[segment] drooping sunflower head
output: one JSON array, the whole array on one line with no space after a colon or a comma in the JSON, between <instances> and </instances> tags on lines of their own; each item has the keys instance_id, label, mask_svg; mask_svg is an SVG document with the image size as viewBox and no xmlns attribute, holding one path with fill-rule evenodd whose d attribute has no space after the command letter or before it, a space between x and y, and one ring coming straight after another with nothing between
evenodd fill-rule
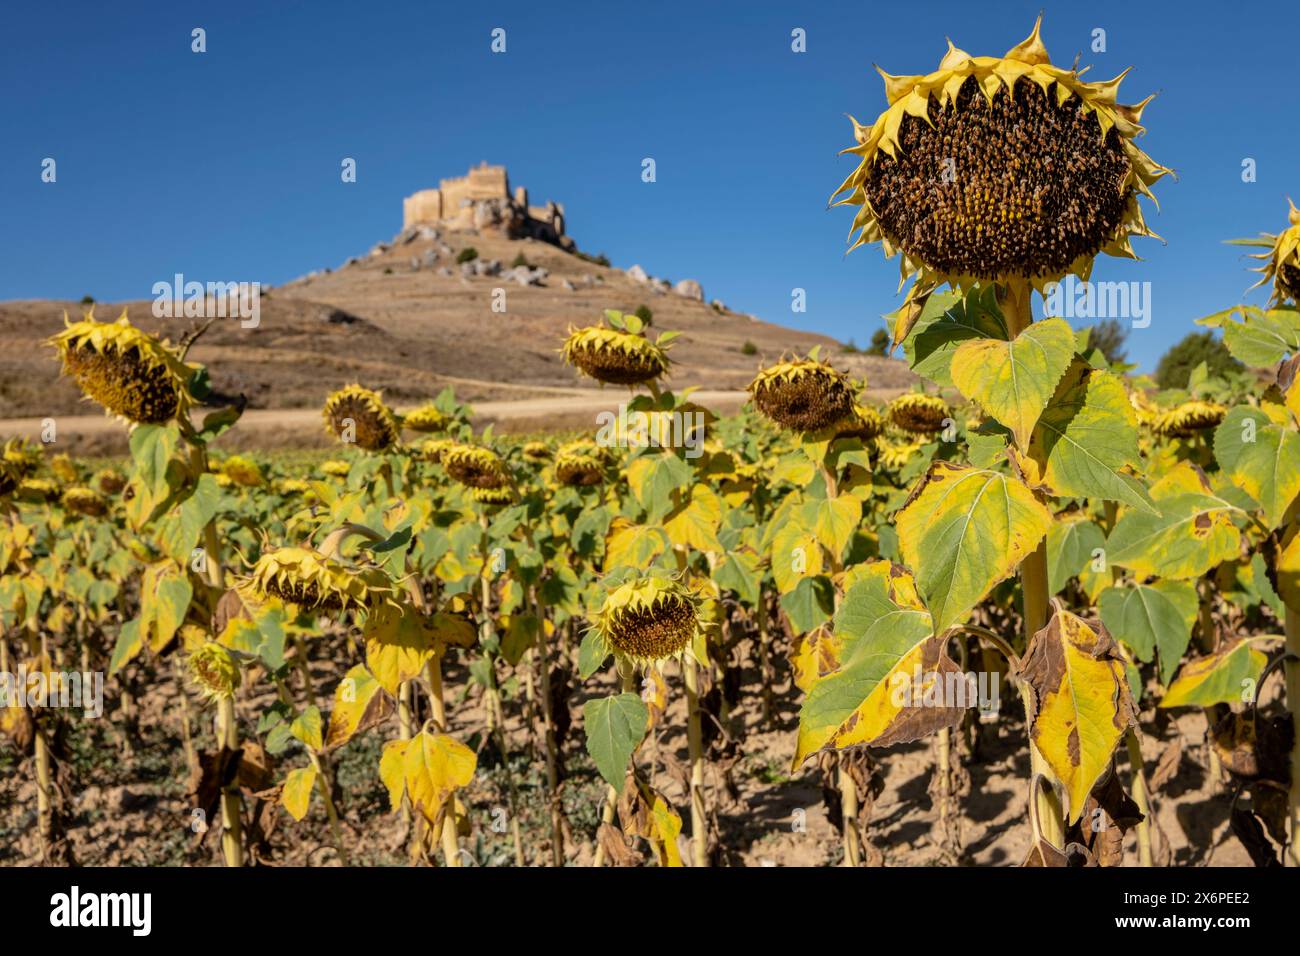
<instances>
[{"instance_id":1,"label":"drooping sunflower head","mask_svg":"<svg viewBox=\"0 0 1300 956\"><path fill-rule=\"evenodd\" d=\"M107 513L108 507L106 500L98 493L91 488L78 486L69 488L64 491L61 499L63 507L69 511L89 517L101 517Z\"/></svg>"},{"instance_id":2,"label":"drooping sunflower head","mask_svg":"<svg viewBox=\"0 0 1300 956\"><path fill-rule=\"evenodd\" d=\"M893 471L899 471L921 451L922 443L918 441L903 443L888 442L882 439L877 441L876 447L878 456L877 460L881 467Z\"/></svg>"},{"instance_id":3,"label":"drooping sunflower head","mask_svg":"<svg viewBox=\"0 0 1300 956\"><path fill-rule=\"evenodd\" d=\"M468 487L478 489L499 489L510 485L510 475L503 461L491 450L483 447L461 444L456 444L443 450L441 457L442 466L452 478Z\"/></svg>"},{"instance_id":4,"label":"drooping sunflower head","mask_svg":"<svg viewBox=\"0 0 1300 956\"><path fill-rule=\"evenodd\" d=\"M54 456L50 461L50 468L59 480L68 484L74 484L80 480L80 471L67 453L62 453Z\"/></svg>"},{"instance_id":5,"label":"drooping sunflower head","mask_svg":"<svg viewBox=\"0 0 1300 956\"><path fill-rule=\"evenodd\" d=\"M554 467L556 480L563 485L579 487L587 487L602 484L605 478L605 468L607 461L606 450L588 440L578 440L561 447L556 453Z\"/></svg>"},{"instance_id":6,"label":"drooping sunflower head","mask_svg":"<svg viewBox=\"0 0 1300 956\"><path fill-rule=\"evenodd\" d=\"M1202 431L1217 427L1223 420L1227 411L1225 407L1217 403L1200 400L1191 400L1156 415L1152 424L1152 429L1155 433L1164 437L1191 437Z\"/></svg>"},{"instance_id":7,"label":"drooping sunflower head","mask_svg":"<svg viewBox=\"0 0 1300 956\"><path fill-rule=\"evenodd\" d=\"M85 396L131 424L160 424L183 414L193 401L188 387L197 369L184 363L168 344L134 327L124 312L116 322L98 322L90 315L75 323L65 320L66 328L49 341L59 352L64 373L75 380Z\"/></svg>"},{"instance_id":8,"label":"drooping sunflower head","mask_svg":"<svg viewBox=\"0 0 1300 956\"><path fill-rule=\"evenodd\" d=\"M449 423L449 418L433 404L426 404L403 415L401 419L402 427L414 431L422 433L432 433L444 430Z\"/></svg>"},{"instance_id":9,"label":"drooping sunflower head","mask_svg":"<svg viewBox=\"0 0 1300 956\"><path fill-rule=\"evenodd\" d=\"M1289 227L1275 235L1267 233L1262 234L1259 240L1242 240L1242 244L1261 246L1267 250L1252 256L1264 262L1256 271L1263 274L1257 286L1272 282L1273 288L1271 303L1277 306L1288 302L1300 304L1300 210L1289 200Z\"/></svg>"},{"instance_id":10,"label":"drooping sunflower head","mask_svg":"<svg viewBox=\"0 0 1300 956\"><path fill-rule=\"evenodd\" d=\"M476 502L489 506L504 506L512 504L515 500L515 492L512 485L504 485L496 488L472 488L470 494Z\"/></svg>"},{"instance_id":11,"label":"drooping sunflower head","mask_svg":"<svg viewBox=\"0 0 1300 956\"><path fill-rule=\"evenodd\" d=\"M544 442L538 441L530 441L524 445L521 452L524 458L535 463L543 462L549 460L552 456L551 450Z\"/></svg>"},{"instance_id":12,"label":"drooping sunflower head","mask_svg":"<svg viewBox=\"0 0 1300 956\"><path fill-rule=\"evenodd\" d=\"M311 495L313 491L310 482L303 479L293 478L284 478L275 482L274 490L282 496L298 495Z\"/></svg>"},{"instance_id":13,"label":"drooping sunflower head","mask_svg":"<svg viewBox=\"0 0 1300 956\"><path fill-rule=\"evenodd\" d=\"M92 481L103 494L113 495L120 493L127 484L127 478L123 473L115 468L109 467L98 471Z\"/></svg>"},{"instance_id":14,"label":"drooping sunflower head","mask_svg":"<svg viewBox=\"0 0 1300 956\"><path fill-rule=\"evenodd\" d=\"M55 481L44 478L28 478L22 480L18 488L18 494L26 500L41 503L57 500L60 496L60 488Z\"/></svg>"},{"instance_id":15,"label":"drooping sunflower head","mask_svg":"<svg viewBox=\"0 0 1300 956\"><path fill-rule=\"evenodd\" d=\"M418 446L419 455L426 461L436 464L441 462L443 453L457 443L453 440L444 438L440 439L424 439Z\"/></svg>"},{"instance_id":16,"label":"drooping sunflower head","mask_svg":"<svg viewBox=\"0 0 1300 956\"><path fill-rule=\"evenodd\" d=\"M342 478L346 478L351 472L351 463L344 460L332 459L322 462L319 466L321 473L329 477Z\"/></svg>"},{"instance_id":17,"label":"drooping sunflower head","mask_svg":"<svg viewBox=\"0 0 1300 956\"><path fill-rule=\"evenodd\" d=\"M30 445L20 438L12 438L7 441L3 448L3 460L22 478L32 477L38 471L42 457L41 453L37 448Z\"/></svg>"},{"instance_id":18,"label":"drooping sunflower head","mask_svg":"<svg viewBox=\"0 0 1300 956\"><path fill-rule=\"evenodd\" d=\"M393 582L382 569L374 566L350 566L308 547L283 547L263 552L249 575L238 585L241 592L259 601L274 597L291 606L307 611L343 612L349 610L367 611L390 600L395 590Z\"/></svg>"},{"instance_id":19,"label":"drooping sunflower head","mask_svg":"<svg viewBox=\"0 0 1300 956\"><path fill-rule=\"evenodd\" d=\"M226 647L214 641L205 641L190 653L187 663L188 672L194 684L204 696L214 700L220 700L232 698L239 687L241 674L238 661Z\"/></svg>"},{"instance_id":20,"label":"drooping sunflower head","mask_svg":"<svg viewBox=\"0 0 1300 956\"><path fill-rule=\"evenodd\" d=\"M246 487L257 487L262 485L265 479L261 468L258 463L245 456L239 455L232 455L220 464L220 473L230 479L234 484Z\"/></svg>"},{"instance_id":21,"label":"drooping sunflower head","mask_svg":"<svg viewBox=\"0 0 1300 956\"><path fill-rule=\"evenodd\" d=\"M626 581L609 589L593 622L608 651L618 659L636 666L643 666L684 654L700 630L700 599L678 580L659 572L652 572L646 576Z\"/></svg>"},{"instance_id":22,"label":"drooping sunflower head","mask_svg":"<svg viewBox=\"0 0 1300 956\"><path fill-rule=\"evenodd\" d=\"M1137 199L1167 172L1135 145L1146 101L1129 107L1115 99L1124 74L1107 82L1084 82L1080 70L1054 67L1040 38L1041 16L1029 37L1000 57L973 57L951 45L936 71L925 75L892 76L882 71L889 107L868 127L853 120L857 145L843 151L859 156L859 165L834 194L841 203L860 207L851 230L858 233L850 248L879 241L888 257L902 252L902 281L917 274L916 294L924 294L944 282L965 288L980 280L1023 279L1039 288L1072 272L1086 279L1098 253L1134 258L1129 238L1149 234Z\"/></svg>"},{"instance_id":23,"label":"drooping sunflower head","mask_svg":"<svg viewBox=\"0 0 1300 956\"><path fill-rule=\"evenodd\" d=\"M888 412L891 421L898 427L911 434L933 434L943 429L946 421L950 419L951 412L947 404L940 397L918 393L906 393L895 398L889 403Z\"/></svg>"},{"instance_id":24,"label":"drooping sunflower head","mask_svg":"<svg viewBox=\"0 0 1300 956\"><path fill-rule=\"evenodd\" d=\"M579 329L571 327L561 350L565 362L577 368L584 374L602 383L631 386L648 383L666 375L671 367L666 347L650 341L641 334L597 325Z\"/></svg>"},{"instance_id":25,"label":"drooping sunflower head","mask_svg":"<svg viewBox=\"0 0 1300 956\"><path fill-rule=\"evenodd\" d=\"M399 431L396 417L384 403L380 393L353 383L329 395L326 400L323 411L327 431L345 443L354 444L367 452L381 452L398 443Z\"/></svg>"},{"instance_id":26,"label":"drooping sunflower head","mask_svg":"<svg viewBox=\"0 0 1300 956\"><path fill-rule=\"evenodd\" d=\"M854 415L854 389L848 377L817 357L781 362L760 371L747 388L755 406L763 415L781 427L802 432L816 431L833 426Z\"/></svg>"},{"instance_id":27,"label":"drooping sunflower head","mask_svg":"<svg viewBox=\"0 0 1300 956\"><path fill-rule=\"evenodd\" d=\"M884 419L875 407L855 403L852 417L846 420L840 427L839 436L847 438L858 438L864 441L872 440L883 434L886 424Z\"/></svg>"}]
</instances>

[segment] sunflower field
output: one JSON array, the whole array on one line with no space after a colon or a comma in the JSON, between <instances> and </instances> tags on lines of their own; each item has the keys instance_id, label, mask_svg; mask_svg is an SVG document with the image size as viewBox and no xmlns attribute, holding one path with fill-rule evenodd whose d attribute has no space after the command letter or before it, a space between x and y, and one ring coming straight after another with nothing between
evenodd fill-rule
<instances>
[{"instance_id":1,"label":"sunflower field","mask_svg":"<svg viewBox=\"0 0 1300 956\"><path fill-rule=\"evenodd\" d=\"M600 431L520 437L472 428L472 410L448 393L402 412L361 382L323 397L323 426L338 444L327 460L236 452L242 406L209 408L209 371L186 359L199 330L175 344L89 313L51 340L51 359L131 435L128 461L78 461L11 439L0 463L0 673L105 673L105 735L130 754L151 722L181 729L186 816L170 823L189 862L274 863L300 827L313 835L312 864L711 866L738 862L721 821L748 733L774 733L784 742L770 777L816 781L832 829L823 861L856 867L881 862L871 831L884 769L907 746L928 761L926 826L948 862L963 860L962 818L973 765L998 746L1010 751L1026 813L1004 838L1025 866L1155 866L1170 862L1152 779L1174 773L1146 740L1154 726L1191 716L1204 733L1169 761L1195 761L1230 805L1230 832L1257 866L1299 863L1300 777L1292 714L1300 689L1300 215L1256 241L1270 307L1231 306L1204 318L1249 373L1194 371L1185 389L1168 390L1109 362L1081 327L1031 311L1035 294L1150 235L1141 210L1168 171L1136 146L1144 106L1118 103L1119 79L1094 83L1050 61L1037 28L1002 57L975 57L951 46L932 74L884 77L887 107L871 125L853 122L855 168L834 195L853 210L851 245L879 244L912 283L890 332L920 384L882 405L818 351L757 370L743 412L721 419L670 386L675 338L614 310L555 344L575 374L626 392L628 413ZM77 863L67 828L89 776L77 773L75 709L0 706L0 759L25 780L42 863Z\"/></svg>"}]
</instances>

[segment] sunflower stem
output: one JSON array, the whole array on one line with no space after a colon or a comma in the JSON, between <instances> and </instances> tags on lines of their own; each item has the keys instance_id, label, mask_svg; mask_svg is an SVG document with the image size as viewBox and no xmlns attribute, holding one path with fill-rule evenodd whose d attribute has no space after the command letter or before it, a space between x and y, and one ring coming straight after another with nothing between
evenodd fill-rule
<instances>
[{"instance_id":1,"label":"sunflower stem","mask_svg":"<svg viewBox=\"0 0 1300 956\"><path fill-rule=\"evenodd\" d=\"M237 778L223 786L221 794L222 848L226 865L230 867L243 867L241 800ZM238 749L238 729L235 714L233 697L223 697L218 702L216 729L218 750L232 753Z\"/></svg>"},{"instance_id":2,"label":"sunflower stem","mask_svg":"<svg viewBox=\"0 0 1300 956\"><path fill-rule=\"evenodd\" d=\"M1151 812L1150 797L1144 773L1144 765L1138 733L1134 727L1130 727L1126 734L1125 741L1130 764L1131 788L1134 800L1143 816L1142 821L1137 824L1137 833L1140 867L1153 867L1151 828Z\"/></svg>"}]
</instances>

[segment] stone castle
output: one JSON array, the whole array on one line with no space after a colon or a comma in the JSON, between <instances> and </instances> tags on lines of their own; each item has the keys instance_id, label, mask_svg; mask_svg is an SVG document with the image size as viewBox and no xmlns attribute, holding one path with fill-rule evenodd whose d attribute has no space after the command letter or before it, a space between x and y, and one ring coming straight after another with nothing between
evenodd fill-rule
<instances>
[{"instance_id":1,"label":"stone castle","mask_svg":"<svg viewBox=\"0 0 1300 956\"><path fill-rule=\"evenodd\" d=\"M530 205L526 187L518 186L512 192L505 167L483 163L471 168L465 176L442 179L438 188L421 190L403 200L404 229L427 225L455 230L472 230L503 235L508 238L534 238L569 249L574 247L573 240L566 235L563 205L549 201L542 207Z\"/></svg>"}]
</instances>

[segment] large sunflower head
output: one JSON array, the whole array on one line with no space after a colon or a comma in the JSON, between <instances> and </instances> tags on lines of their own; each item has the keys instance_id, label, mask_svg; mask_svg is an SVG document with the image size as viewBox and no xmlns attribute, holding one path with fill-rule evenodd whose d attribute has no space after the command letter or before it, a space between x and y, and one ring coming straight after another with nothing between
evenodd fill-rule
<instances>
[{"instance_id":1,"label":"large sunflower head","mask_svg":"<svg viewBox=\"0 0 1300 956\"><path fill-rule=\"evenodd\" d=\"M906 393L895 398L889 403L888 412L891 421L898 427L911 434L933 434L943 429L945 422L951 417L951 412L947 404L939 397L917 393Z\"/></svg>"},{"instance_id":2,"label":"large sunflower head","mask_svg":"<svg viewBox=\"0 0 1300 956\"><path fill-rule=\"evenodd\" d=\"M654 343L638 333L597 325L579 329L571 328L561 350L565 362L577 368L584 374L602 383L631 386L648 383L668 374L670 364L665 345Z\"/></svg>"},{"instance_id":3,"label":"large sunflower head","mask_svg":"<svg viewBox=\"0 0 1300 956\"><path fill-rule=\"evenodd\" d=\"M1133 258L1130 237L1150 234L1137 201L1140 194L1152 197L1150 186L1168 171L1135 146L1146 101L1129 107L1116 100L1121 76L1107 82L1085 82L1079 70L1054 67L1040 38L1041 16L1029 37L1000 57L974 57L950 45L937 70L926 75L894 76L882 72L889 106L870 127L854 122L857 145L844 151L859 156L859 165L834 194L842 203L861 207L851 228L858 233L851 248L880 241L888 257L902 252L902 281L917 274L916 294L923 294L945 282L965 288L980 280L1024 279L1038 288L1071 272L1087 279L1093 259L1100 253Z\"/></svg>"},{"instance_id":4,"label":"large sunflower head","mask_svg":"<svg viewBox=\"0 0 1300 956\"><path fill-rule=\"evenodd\" d=\"M443 431L449 423L449 418L434 405L430 403L404 414L401 418L402 427L414 431L422 433L430 433Z\"/></svg>"},{"instance_id":5,"label":"large sunflower head","mask_svg":"<svg viewBox=\"0 0 1300 956\"><path fill-rule=\"evenodd\" d=\"M228 699L234 696L239 686L241 673L238 661L227 648L214 641L206 641L190 653L187 663L190 678L204 696L216 700Z\"/></svg>"},{"instance_id":6,"label":"large sunflower head","mask_svg":"<svg viewBox=\"0 0 1300 956\"><path fill-rule=\"evenodd\" d=\"M64 374L71 376L86 396L114 414L131 423L159 424L182 415L192 402L189 386L196 369L186 364L166 343L134 327L124 312L116 322L97 322L90 313L83 321L69 322L65 314L66 329L49 340L59 351Z\"/></svg>"},{"instance_id":7,"label":"large sunflower head","mask_svg":"<svg viewBox=\"0 0 1300 956\"><path fill-rule=\"evenodd\" d=\"M820 359L811 358L784 361L760 371L747 388L755 406L763 415L781 427L803 432L817 431L840 423L854 414L854 389L848 377Z\"/></svg>"},{"instance_id":8,"label":"large sunflower head","mask_svg":"<svg viewBox=\"0 0 1300 956\"><path fill-rule=\"evenodd\" d=\"M281 547L262 554L247 577L238 586L242 592L259 601L274 597L291 606L307 611L343 612L349 610L366 611L390 600L395 588L393 582L382 569L372 566L349 566L307 547Z\"/></svg>"},{"instance_id":9,"label":"large sunflower head","mask_svg":"<svg viewBox=\"0 0 1300 956\"><path fill-rule=\"evenodd\" d=\"M1191 400L1156 415L1151 427L1156 434L1166 437L1191 437L1202 431L1217 427L1223 420L1226 414L1226 408L1217 403L1200 400Z\"/></svg>"},{"instance_id":10,"label":"large sunflower head","mask_svg":"<svg viewBox=\"0 0 1300 956\"><path fill-rule=\"evenodd\" d=\"M61 494L59 486L55 481L45 478L28 478L22 480L18 488L18 494L26 500L38 503L43 503L57 500Z\"/></svg>"},{"instance_id":11,"label":"large sunflower head","mask_svg":"<svg viewBox=\"0 0 1300 956\"><path fill-rule=\"evenodd\" d=\"M652 572L646 576L626 581L609 589L593 623L607 650L622 662L643 666L681 655L686 651L701 628L699 598L677 579L660 572Z\"/></svg>"},{"instance_id":12,"label":"large sunflower head","mask_svg":"<svg viewBox=\"0 0 1300 956\"><path fill-rule=\"evenodd\" d=\"M563 485L583 487L598 485L604 482L607 457L605 450L591 441L583 439L569 443L556 451L554 467L556 480Z\"/></svg>"},{"instance_id":13,"label":"large sunflower head","mask_svg":"<svg viewBox=\"0 0 1300 956\"><path fill-rule=\"evenodd\" d=\"M398 443L399 430L396 418L390 409L383 402L381 393L353 383L329 395L325 403L323 411L327 431L346 443L354 443L363 450L371 452L383 451Z\"/></svg>"},{"instance_id":14,"label":"large sunflower head","mask_svg":"<svg viewBox=\"0 0 1300 956\"><path fill-rule=\"evenodd\" d=\"M510 475L503 461L492 451L484 447L460 444L442 450L441 464L450 476L461 484L473 489L502 489L510 484Z\"/></svg>"},{"instance_id":15,"label":"large sunflower head","mask_svg":"<svg viewBox=\"0 0 1300 956\"><path fill-rule=\"evenodd\" d=\"M77 486L69 488L64 491L61 500L63 507L67 510L84 516L98 518L106 514L108 510L108 505L105 499L97 492L90 488Z\"/></svg>"},{"instance_id":16,"label":"large sunflower head","mask_svg":"<svg viewBox=\"0 0 1300 956\"><path fill-rule=\"evenodd\" d=\"M1263 274L1257 285L1263 285L1271 281L1273 285L1272 304L1276 305L1288 302L1300 304L1300 210L1289 200L1289 227L1276 235L1265 233L1257 240L1238 240L1244 244L1264 247L1267 251L1256 254L1253 258L1262 259L1264 264L1255 270Z\"/></svg>"}]
</instances>

